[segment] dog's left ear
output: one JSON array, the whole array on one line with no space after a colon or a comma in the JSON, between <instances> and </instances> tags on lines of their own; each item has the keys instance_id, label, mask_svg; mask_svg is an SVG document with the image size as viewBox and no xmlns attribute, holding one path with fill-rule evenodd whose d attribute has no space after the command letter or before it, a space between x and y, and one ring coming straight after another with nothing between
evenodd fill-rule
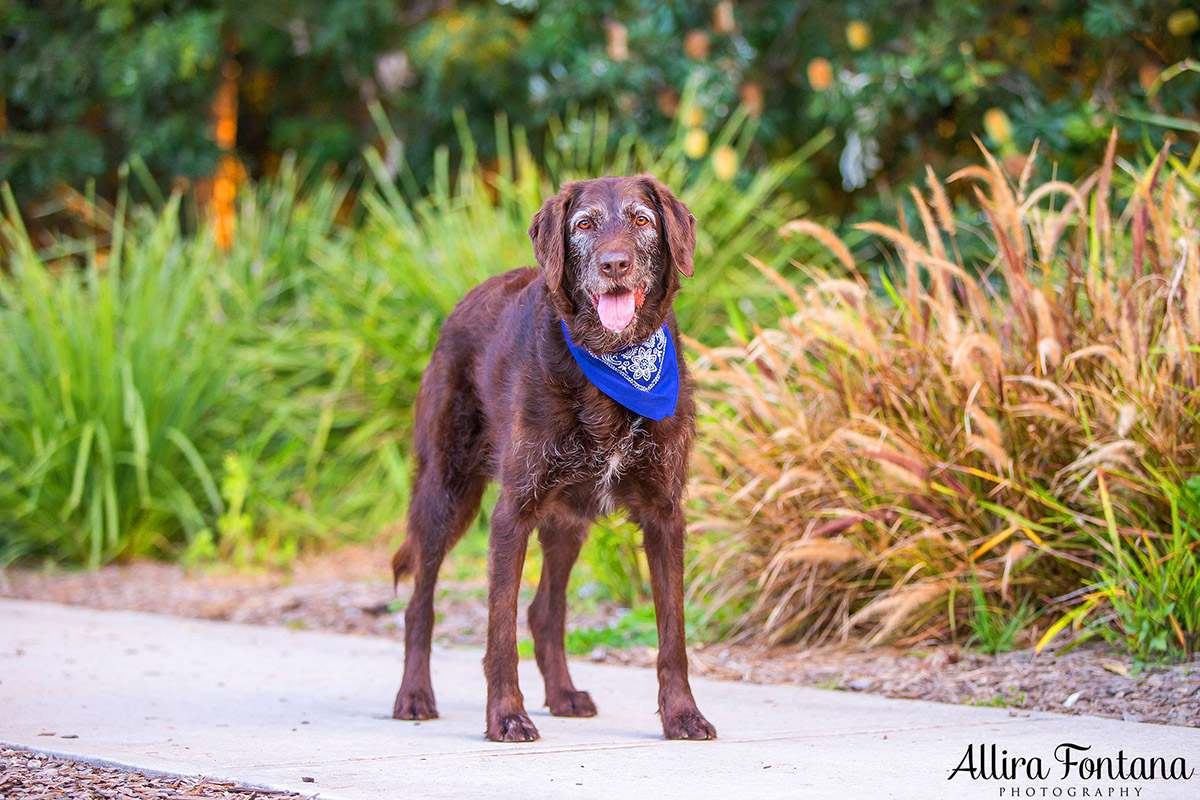
<instances>
[{"instance_id":1,"label":"dog's left ear","mask_svg":"<svg viewBox=\"0 0 1200 800\"><path fill-rule=\"evenodd\" d=\"M696 220L683 203L676 198L672 192L653 175L644 174L639 176L643 182L653 202L660 221L666 246L666 255L680 273L687 277L692 277L694 270L694 254L696 238Z\"/></svg>"}]
</instances>

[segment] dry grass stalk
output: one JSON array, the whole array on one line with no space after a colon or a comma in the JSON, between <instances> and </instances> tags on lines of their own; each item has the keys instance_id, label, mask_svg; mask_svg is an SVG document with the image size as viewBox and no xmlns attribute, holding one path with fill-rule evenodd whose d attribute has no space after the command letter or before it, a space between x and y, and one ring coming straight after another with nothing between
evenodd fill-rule
<instances>
[{"instance_id":1,"label":"dry grass stalk","mask_svg":"<svg viewBox=\"0 0 1200 800\"><path fill-rule=\"evenodd\" d=\"M1097 560L1088 552L1105 520L1095 484L1102 473L1120 530L1134 532L1169 517L1166 500L1148 489L1150 475L1182 479L1200 468L1200 236L1196 226L1196 199L1157 161L1149 173L1131 181L1114 169L1112 147L1099 170L1075 186L1057 180L1031 187L1033 153L1015 183L990 155L948 179L973 182L993 249L980 258L978 242L961 242L945 186L928 170L927 193L912 189L920 226L860 225L899 251L891 298L868 290L847 247L822 226L798 219L780 233L812 235L838 256L852 280L821 280L810 292L796 291L777 274L770 274L795 311L742 346L704 353L700 359L702 425L694 490L700 525L717 537L711 556L723 565L707 588L744 609L733 634L768 642L881 641L946 634L953 605L961 615L975 579L1001 604L1020 596L1049 597L1077 587Z\"/></svg>"}]
</instances>

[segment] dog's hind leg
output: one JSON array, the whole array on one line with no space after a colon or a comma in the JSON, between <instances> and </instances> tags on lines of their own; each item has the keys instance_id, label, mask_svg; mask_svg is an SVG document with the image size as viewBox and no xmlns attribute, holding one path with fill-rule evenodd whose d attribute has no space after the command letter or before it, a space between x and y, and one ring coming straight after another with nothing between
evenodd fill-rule
<instances>
[{"instance_id":1,"label":"dog's hind leg","mask_svg":"<svg viewBox=\"0 0 1200 800\"><path fill-rule=\"evenodd\" d=\"M395 700L393 718L418 720L438 717L430 675L430 653L434 616L433 600L438 572L445 555L461 537L478 512L487 480L485 476L457 476L451 481L426 467L418 467L408 517L408 536L395 561L404 560L414 575L414 588L405 613L405 664L403 681Z\"/></svg>"},{"instance_id":2,"label":"dog's hind leg","mask_svg":"<svg viewBox=\"0 0 1200 800\"><path fill-rule=\"evenodd\" d=\"M446 335L434 353L422 381L417 399L414 426L415 473L407 520L407 538L392 561L396 579L411 571L415 583L405 616L405 658L404 677L393 707L394 719L429 719L437 716L429 663L434 614L433 601L438 571L445 556L464 533L477 514L488 478L484 473L481 446L483 417L476 397L467 377L471 370L457 368L464 360L454 352L454 337Z\"/></svg>"},{"instance_id":3,"label":"dog's hind leg","mask_svg":"<svg viewBox=\"0 0 1200 800\"><path fill-rule=\"evenodd\" d=\"M537 592L528 612L529 625L533 636L536 661L544 678L546 703L554 716L589 717L596 714L596 708L589 694L575 688L569 674L565 651L566 594L570 572L588 532L588 521L556 515L538 526L538 534L543 553L542 573Z\"/></svg>"}]
</instances>

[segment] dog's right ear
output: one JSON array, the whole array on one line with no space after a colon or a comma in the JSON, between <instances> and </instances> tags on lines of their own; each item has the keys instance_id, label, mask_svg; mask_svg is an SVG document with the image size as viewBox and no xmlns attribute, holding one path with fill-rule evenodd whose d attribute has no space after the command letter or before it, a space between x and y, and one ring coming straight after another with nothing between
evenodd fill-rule
<instances>
[{"instance_id":1,"label":"dog's right ear","mask_svg":"<svg viewBox=\"0 0 1200 800\"><path fill-rule=\"evenodd\" d=\"M573 195L574 183L565 183L560 189L558 194L548 199L534 215L528 231L537 261L542 268L547 286L552 296L561 295L566 256L566 233L564 227L564 220Z\"/></svg>"}]
</instances>

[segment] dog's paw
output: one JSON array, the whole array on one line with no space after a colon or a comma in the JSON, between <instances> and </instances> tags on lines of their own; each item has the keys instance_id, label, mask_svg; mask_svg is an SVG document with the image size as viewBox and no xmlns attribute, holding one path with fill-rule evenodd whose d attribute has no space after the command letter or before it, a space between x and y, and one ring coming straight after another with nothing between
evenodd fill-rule
<instances>
[{"instance_id":1,"label":"dog's paw","mask_svg":"<svg viewBox=\"0 0 1200 800\"><path fill-rule=\"evenodd\" d=\"M539 739L539 734L536 728L524 711L514 713L500 714L495 716L489 715L489 719L486 734L486 739L497 742L531 742Z\"/></svg>"},{"instance_id":2,"label":"dog's paw","mask_svg":"<svg viewBox=\"0 0 1200 800\"><path fill-rule=\"evenodd\" d=\"M394 719L409 720L427 720L437 718L438 714L432 690L424 688L411 691L407 691L402 688L396 697L392 715Z\"/></svg>"},{"instance_id":3,"label":"dog's paw","mask_svg":"<svg viewBox=\"0 0 1200 800\"><path fill-rule=\"evenodd\" d=\"M708 740L717 738L715 727L697 710L693 709L663 716L664 737L668 739L685 740Z\"/></svg>"},{"instance_id":4,"label":"dog's paw","mask_svg":"<svg viewBox=\"0 0 1200 800\"><path fill-rule=\"evenodd\" d=\"M549 708L552 715L562 717L591 717L597 715L597 709L589 694L585 691L575 691L561 694L548 699L546 704Z\"/></svg>"}]
</instances>

